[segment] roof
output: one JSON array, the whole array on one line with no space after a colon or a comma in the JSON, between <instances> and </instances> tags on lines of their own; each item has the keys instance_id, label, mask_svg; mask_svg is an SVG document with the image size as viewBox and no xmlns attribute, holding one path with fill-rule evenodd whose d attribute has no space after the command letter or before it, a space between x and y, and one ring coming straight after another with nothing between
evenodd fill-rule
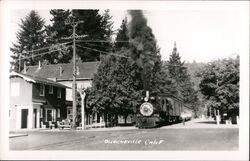
<instances>
[{"instance_id":1,"label":"roof","mask_svg":"<svg viewBox=\"0 0 250 161\"><path fill-rule=\"evenodd\" d=\"M29 66L26 68L26 72L27 74L44 78L55 78L58 80L71 80L73 76L73 64L71 63L67 63L69 64L54 64L41 66L40 70L38 67L38 65L34 66ZM93 74L97 72L97 68L98 68L100 62L85 62L81 63L77 63L76 65L79 69L79 74L75 77L78 79L91 79L93 78ZM61 76L60 74L60 66L62 71Z\"/></svg>"},{"instance_id":2,"label":"roof","mask_svg":"<svg viewBox=\"0 0 250 161\"><path fill-rule=\"evenodd\" d=\"M18 76L24 79L25 81L35 83L41 83L55 86L65 88L70 88L54 81L47 79L34 76L33 76L26 74L20 73L15 71L11 71L13 72L10 72L9 76L11 77L16 76Z\"/></svg>"},{"instance_id":3,"label":"roof","mask_svg":"<svg viewBox=\"0 0 250 161\"><path fill-rule=\"evenodd\" d=\"M159 97L167 97L172 98L179 101L183 102L183 99L179 97L176 95L175 95L168 93L161 93L160 92Z\"/></svg>"}]
</instances>

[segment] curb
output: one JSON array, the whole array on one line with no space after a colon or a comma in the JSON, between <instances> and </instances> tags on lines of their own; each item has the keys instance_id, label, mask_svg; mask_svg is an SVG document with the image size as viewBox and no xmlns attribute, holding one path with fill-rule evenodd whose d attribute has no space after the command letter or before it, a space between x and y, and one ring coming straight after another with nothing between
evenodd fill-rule
<instances>
[{"instance_id":1,"label":"curb","mask_svg":"<svg viewBox=\"0 0 250 161\"><path fill-rule=\"evenodd\" d=\"M10 134L9 138L13 138L18 137L28 136L28 134Z\"/></svg>"}]
</instances>

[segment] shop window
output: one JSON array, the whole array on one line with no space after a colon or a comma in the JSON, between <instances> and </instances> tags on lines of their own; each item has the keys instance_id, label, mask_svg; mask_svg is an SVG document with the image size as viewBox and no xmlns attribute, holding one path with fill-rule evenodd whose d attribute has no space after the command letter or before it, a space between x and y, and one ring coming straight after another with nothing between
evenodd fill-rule
<instances>
[{"instance_id":1,"label":"shop window","mask_svg":"<svg viewBox=\"0 0 250 161\"><path fill-rule=\"evenodd\" d=\"M51 85L49 85L49 94L53 94L53 86Z\"/></svg>"}]
</instances>

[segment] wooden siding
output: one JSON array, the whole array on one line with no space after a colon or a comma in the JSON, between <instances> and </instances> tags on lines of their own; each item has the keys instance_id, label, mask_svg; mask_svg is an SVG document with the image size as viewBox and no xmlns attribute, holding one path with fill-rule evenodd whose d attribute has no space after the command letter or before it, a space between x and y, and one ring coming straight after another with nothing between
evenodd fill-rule
<instances>
[{"instance_id":1,"label":"wooden siding","mask_svg":"<svg viewBox=\"0 0 250 161\"><path fill-rule=\"evenodd\" d=\"M61 88L61 98L58 98L57 96L58 88L60 88L61 87L57 87L53 86L53 94L50 94L49 91L49 85L45 85L45 94L46 95L42 96L39 95L40 85L41 84L37 83L33 85L33 99L39 100L41 101L45 101L44 105L41 107L46 108L53 108L60 109L60 112L61 118L66 118L66 111L67 113L66 106L66 90L65 88Z\"/></svg>"},{"instance_id":2,"label":"wooden siding","mask_svg":"<svg viewBox=\"0 0 250 161\"><path fill-rule=\"evenodd\" d=\"M31 104L32 102L32 83L28 82L23 79L19 77L14 77L10 79L10 91L11 89L11 84L14 83L19 83L19 95L17 96L11 96L11 93L10 96L10 104L11 106L16 105L24 105Z\"/></svg>"}]
</instances>

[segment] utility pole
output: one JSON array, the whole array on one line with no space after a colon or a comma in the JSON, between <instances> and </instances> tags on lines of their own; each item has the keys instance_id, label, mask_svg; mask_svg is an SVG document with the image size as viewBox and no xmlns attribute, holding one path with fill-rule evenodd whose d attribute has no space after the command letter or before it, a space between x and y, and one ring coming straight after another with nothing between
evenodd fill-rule
<instances>
[{"instance_id":1,"label":"utility pole","mask_svg":"<svg viewBox=\"0 0 250 161\"><path fill-rule=\"evenodd\" d=\"M22 69L21 68L21 61L24 54L25 56L26 50L23 50L22 53L19 53L19 71L20 73Z\"/></svg>"},{"instance_id":2,"label":"utility pole","mask_svg":"<svg viewBox=\"0 0 250 161\"><path fill-rule=\"evenodd\" d=\"M83 23L83 21L79 21L75 22L74 19L73 20L69 20L65 21L66 26L67 25L71 25L73 28L73 34L69 37L63 39L73 39L73 75L72 90L72 94L73 102L72 106L73 118L73 128L76 128L76 122L77 112L76 95L76 38L82 38L87 36L85 35L78 36L76 33L76 28L79 23Z\"/></svg>"},{"instance_id":3,"label":"utility pole","mask_svg":"<svg viewBox=\"0 0 250 161\"><path fill-rule=\"evenodd\" d=\"M19 72L21 72L21 60L22 54L20 52L19 57Z\"/></svg>"}]
</instances>

